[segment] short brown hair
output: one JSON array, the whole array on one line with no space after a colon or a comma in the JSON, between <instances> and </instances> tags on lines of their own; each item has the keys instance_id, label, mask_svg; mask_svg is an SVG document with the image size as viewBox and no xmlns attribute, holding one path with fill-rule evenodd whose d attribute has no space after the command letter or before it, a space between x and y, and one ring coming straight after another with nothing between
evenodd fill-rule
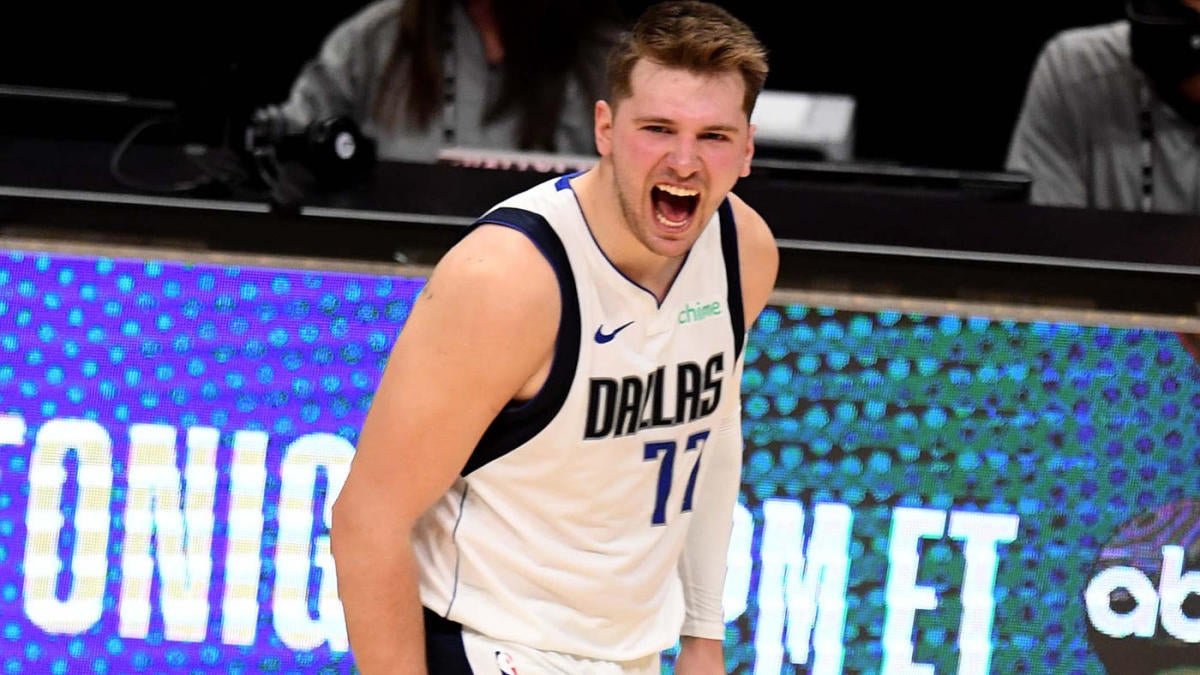
<instances>
[{"instance_id":1,"label":"short brown hair","mask_svg":"<svg viewBox=\"0 0 1200 675\"><path fill-rule=\"evenodd\" d=\"M683 68L693 72L709 74L735 70L741 74L745 85L743 107L748 119L767 78L768 69L766 49L747 25L719 6L696 0L668 0L650 6L615 46L610 54L607 73L609 95L613 105L632 94L631 73L639 60L644 59L669 67Z\"/></svg>"}]
</instances>

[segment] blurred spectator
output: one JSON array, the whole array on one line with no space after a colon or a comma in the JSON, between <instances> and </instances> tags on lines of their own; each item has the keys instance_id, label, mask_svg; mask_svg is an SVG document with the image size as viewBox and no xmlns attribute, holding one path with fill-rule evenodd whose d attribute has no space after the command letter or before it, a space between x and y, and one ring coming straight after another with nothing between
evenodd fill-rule
<instances>
[{"instance_id":1,"label":"blurred spectator","mask_svg":"<svg viewBox=\"0 0 1200 675\"><path fill-rule=\"evenodd\" d=\"M1030 174L1033 181L1031 201L1040 204L1136 211L1200 213L1200 151L1197 146L1200 129L1200 0L1127 0L1125 21L1063 31L1048 41L1037 59L1011 141L1005 168Z\"/></svg>"},{"instance_id":2,"label":"blurred spectator","mask_svg":"<svg viewBox=\"0 0 1200 675\"><path fill-rule=\"evenodd\" d=\"M285 103L265 109L288 134L299 134L314 123L336 117L350 118L376 143L379 158L432 163L442 149L455 147L594 155L593 103L602 97L607 53L624 26L624 14L612 0L376 0L340 24L328 35L317 57L302 68Z\"/></svg>"}]
</instances>

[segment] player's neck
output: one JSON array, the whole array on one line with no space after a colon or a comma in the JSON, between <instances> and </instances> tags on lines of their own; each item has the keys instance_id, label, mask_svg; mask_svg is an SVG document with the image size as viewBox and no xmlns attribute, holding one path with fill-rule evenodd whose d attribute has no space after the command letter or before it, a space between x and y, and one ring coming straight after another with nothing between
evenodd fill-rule
<instances>
[{"instance_id":1,"label":"player's neck","mask_svg":"<svg viewBox=\"0 0 1200 675\"><path fill-rule=\"evenodd\" d=\"M638 239L620 206L614 177L609 166L602 161L595 167L572 181L572 186L578 198L586 222L598 246L613 265L631 280L654 294L660 301L664 298L683 263L683 259L664 256L651 250Z\"/></svg>"}]
</instances>

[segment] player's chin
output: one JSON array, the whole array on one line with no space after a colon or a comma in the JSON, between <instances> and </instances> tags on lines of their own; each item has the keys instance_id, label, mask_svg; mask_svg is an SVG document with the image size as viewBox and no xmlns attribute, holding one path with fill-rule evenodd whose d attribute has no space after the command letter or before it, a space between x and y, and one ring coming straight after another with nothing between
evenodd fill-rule
<instances>
[{"instance_id":1,"label":"player's chin","mask_svg":"<svg viewBox=\"0 0 1200 675\"><path fill-rule=\"evenodd\" d=\"M696 239L689 228L679 231L656 232L650 239L650 247L653 252L662 256L672 258L681 257L687 254L694 244Z\"/></svg>"}]
</instances>

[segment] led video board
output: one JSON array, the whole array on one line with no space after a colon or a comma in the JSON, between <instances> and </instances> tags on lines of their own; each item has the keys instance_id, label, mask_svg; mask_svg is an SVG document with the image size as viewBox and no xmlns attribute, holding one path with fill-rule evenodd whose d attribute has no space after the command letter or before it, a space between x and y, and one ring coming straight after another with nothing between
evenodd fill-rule
<instances>
[{"instance_id":1,"label":"led video board","mask_svg":"<svg viewBox=\"0 0 1200 675\"><path fill-rule=\"evenodd\" d=\"M747 345L743 390L746 449L743 488L728 556L726 653L730 673L1100 673L1158 672L1179 663L1200 665L1200 338L1194 324L1025 319L876 301L873 307L781 297L756 323ZM0 253L0 666L8 673L346 673L354 670L334 582L328 535L330 507L344 480L374 385L424 278L377 272L11 250Z\"/></svg>"}]
</instances>

